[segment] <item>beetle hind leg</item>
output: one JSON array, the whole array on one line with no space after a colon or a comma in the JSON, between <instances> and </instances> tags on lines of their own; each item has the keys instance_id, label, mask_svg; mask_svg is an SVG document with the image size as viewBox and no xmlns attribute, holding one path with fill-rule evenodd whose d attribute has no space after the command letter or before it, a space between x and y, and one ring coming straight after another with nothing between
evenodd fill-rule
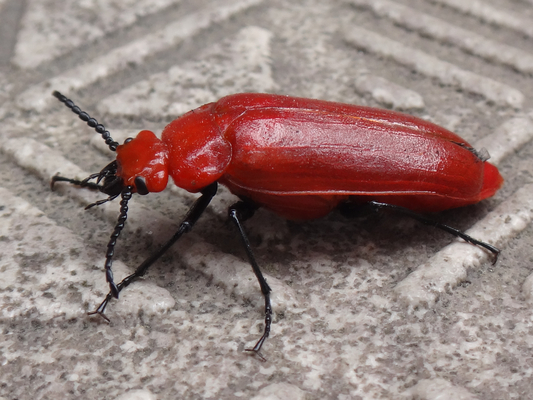
<instances>
[{"instance_id":1,"label":"beetle hind leg","mask_svg":"<svg viewBox=\"0 0 533 400\"><path fill-rule=\"evenodd\" d=\"M501 250L487 243L476 239L455 228L431 219L423 215L400 206L374 201L369 201L366 205L370 207L375 211L379 211L383 209L387 209L410 217L426 225L440 229L462 239L471 244L485 249L492 253L493 257L493 264L497 263L498 256Z\"/></svg>"},{"instance_id":2,"label":"beetle hind leg","mask_svg":"<svg viewBox=\"0 0 533 400\"><path fill-rule=\"evenodd\" d=\"M259 283L265 302L265 327L262 335L253 348L247 349L245 350L256 353L262 361L267 361L260 352L263 345L270 333L272 318L272 308L270 298L271 289L267 283L261 271L253 253L251 247L249 240L244 230L242 223L246 220L252 217L257 208L257 206L247 202L240 201L230 207L228 211L229 217L234 223L239 231L242 241L250 263Z\"/></svg>"}]
</instances>

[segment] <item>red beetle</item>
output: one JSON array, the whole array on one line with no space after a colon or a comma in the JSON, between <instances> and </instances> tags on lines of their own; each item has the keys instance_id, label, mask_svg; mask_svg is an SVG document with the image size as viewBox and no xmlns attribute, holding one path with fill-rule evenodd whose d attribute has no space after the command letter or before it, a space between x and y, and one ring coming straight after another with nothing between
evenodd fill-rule
<instances>
[{"instance_id":1,"label":"red beetle","mask_svg":"<svg viewBox=\"0 0 533 400\"><path fill-rule=\"evenodd\" d=\"M108 245L105 268L110 292L95 312L103 316L105 308L112 297L118 298L119 292L146 271L164 252L195 224L217 191L217 182L224 185L242 200L229 208L230 219L236 224L265 299L265 327L263 335L252 350L258 353L269 334L271 322L270 289L256 262L242 224L261 206L289 219L302 220L322 217L339 206L365 204L376 210L388 208L435 226L491 252L497 257L500 250L446 225L429 220L418 212L434 212L475 203L492 196L502 186L503 180L496 167L489 163L486 151L477 151L459 136L434 124L409 115L373 108L278 95L248 93L231 95L193 110L170 123L163 131L160 140L150 131L141 131L135 139L127 139L123 145L114 142L104 127L60 93L53 92L56 97L104 137L111 150L116 150L117 158L100 172L81 181L55 176L52 181L64 181L99 190L110 196L86 208L101 204L122 195L120 217ZM111 267L115 244L127 217L127 203L133 193L161 192L167 185L169 175L176 185L188 191L202 194L185 217L175 235L156 253L141 264L136 271L118 284L114 283Z\"/></svg>"}]
</instances>

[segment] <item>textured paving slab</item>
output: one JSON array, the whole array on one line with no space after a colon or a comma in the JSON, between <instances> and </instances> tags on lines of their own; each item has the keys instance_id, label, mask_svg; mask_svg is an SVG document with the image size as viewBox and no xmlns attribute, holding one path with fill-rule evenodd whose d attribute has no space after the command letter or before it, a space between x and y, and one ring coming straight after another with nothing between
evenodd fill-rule
<instances>
[{"instance_id":1,"label":"textured paving slab","mask_svg":"<svg viewBox=\"0 0 533 400\"><path fill-rule=\"evenodd\" d=\"M533 390L533 226L533 101L533 1L349 0L340 1L186 0L130 1L0 0L0 228L0 399L376 399L529 399ZM62 185L50 192L49 179L57 173L82 179L114 159L99 138L50 94L55 88L66 94L107 127L118 141L145 129L157 131L184 112L228 94L245 91L280 93L402 110L433 121L457 132L477 147L486 147L507 182L494 198L475 206L443 213L435 217L503 249L496 265L480 250L397 215L347 220L336 214L304 224L291 223L263 211L246 224L259 260L274 291L272 336L264 347L265 363L243 351L257 340L262 329L262 298L235 231L226 221L226 209L236 199L223 188L194 230L168 253L143 280L134 284L107 308L110 323L85 315L97 306L107 291L102 267L108 238L119 212L116 202L85 212L83 207L103 196ZM118 278L129 273L169 237L196 196L175 188L132 200L127 226L119 241L114 269Z\"/></svg>"}]
</instances>

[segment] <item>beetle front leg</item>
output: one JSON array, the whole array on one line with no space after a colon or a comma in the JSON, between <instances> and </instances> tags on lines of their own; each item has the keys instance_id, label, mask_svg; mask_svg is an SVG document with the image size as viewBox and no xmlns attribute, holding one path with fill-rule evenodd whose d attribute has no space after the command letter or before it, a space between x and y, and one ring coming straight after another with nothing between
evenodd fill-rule
<instances>
[{"instance_id":1,"label":"beetle front leg","mask_svg":"<svg viewBox=\"0 0 533 400\"><path fill-rule=\"evenodd\" d=\"M240 201L229 208L229 217L234 222L238 229L246 252L250 263L259 283L265 302L265 326L263 334L254 347L250 349L246 349L246 351L252 351L259 356L262 361L267 361L260 352L263 345L270 333L272 318L272 310L270 298L271 289L267 283L258 265L254 255L248 238L244 230L242 223L246 220L252 217L257 207L249 203Z\"/></svg>"},{"instance_id":2,"label":"beetle front leg","mask_svg":"<svg viewBox=\"0 0 533 400\"><path fill-rule=\"evenodd\" d=\"M56 182L66 182L80 187L85 188L102 191L103 186L96 183L89 182L90 179L98 178L98 174L93 174L87 178L83 180L79 180L68 178L63 177L58 175L54 175L51 180L50 186L53 191Z\"/></svg>"},{"instance_id":3,"label":"beetle front leg","mask_svg":"<svg viewBox=\"0 0 533 400\"><path fill-rule=\"evenodd\" d=\"M104 314L105 309L110 300L115 297L126 287L140 277L144 276L148 270L150 266L154 264L171 246L175 244L182 235L189 232L208 206L217 191L218 184L216 182L201 190L202 196L196 200L180 224L176 233L163 245L161 249L146 259L142 264L138 266L135 272L125 278L119 283L116 286L116 296L115 296L113 291L110 291L104 300L96 310L88 313L89 315L98 314L108 321L110 320Z\"/></svg>"}]
</instances>

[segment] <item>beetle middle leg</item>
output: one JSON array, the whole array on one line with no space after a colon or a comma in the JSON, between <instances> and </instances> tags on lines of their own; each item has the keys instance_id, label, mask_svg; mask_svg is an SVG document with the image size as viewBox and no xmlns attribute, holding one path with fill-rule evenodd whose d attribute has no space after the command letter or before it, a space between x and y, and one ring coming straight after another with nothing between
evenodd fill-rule
<instances>
[{"instance_id":1,"label":"beetle middle leg","mask_svg":"<svg viewBox=\"0 0 533 400\"><path fill-rule=\"evenodd\" d=\"M251 247L249 240L244 230L242 223L246 220L252 217L258 206L242 201L240 201L231 206L228 211L230 219L234 222L237 227L250 263L259 283L265 302L265 326L263 334L254 347L250 349L246 349L246 351L252 351L259 356L262 361L267 361L261 354L260 351L265 341L268 337L270 332L272 319L272 310L270 298L271 289L267 283L261 271L253 253Z\"/></svg>"}]
</instances>

